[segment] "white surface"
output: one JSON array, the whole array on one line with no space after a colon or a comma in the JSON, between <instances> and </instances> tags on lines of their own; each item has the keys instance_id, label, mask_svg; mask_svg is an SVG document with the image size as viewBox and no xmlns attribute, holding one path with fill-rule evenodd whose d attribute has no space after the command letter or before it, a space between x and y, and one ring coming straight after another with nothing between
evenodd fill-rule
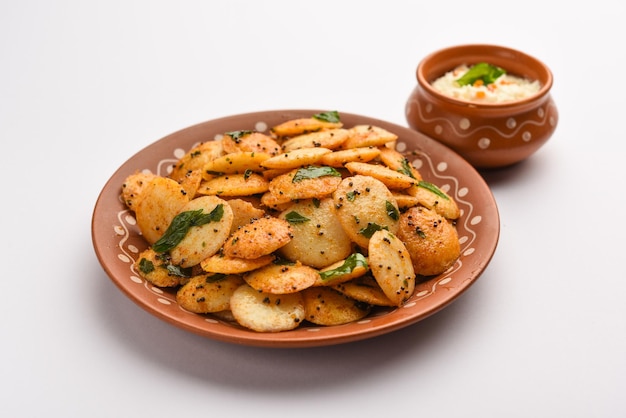
<instances>
[{"instance_id":1,"label":"white surface","mask_svg":"<svg viewBox=\"0 0 626 418\"><path fill-rule=\"evenodd\" d=\"M597 417L626 416L626 313L624 153L624 81L602 82L609 72L626 68L623 15L617 2L599 1L588 4L435 2L241 1L190 2L134 1L26 1L0 1L0 128L5 174L1 211L3 300L0 304L0 380L0 414L4 417L91 417L256 416ZM155 140L189 125L230 114L285 108L321 108L362 114L405 125L404 104L415 83L414 71L421 57L441 47L474 42L503 44L537 56L550 66L556 79L552 93L560 112L560 122L553 139L525 164L485 176L499 204L502 228L498 250L487 270L471 289L445 310L413 326L379 338L334 347L293 350L262 349L230 345L192 335L152 317L120 293L103 272L93 252L90 233L91 212L103 184L126 159Z\"/></svg>"}]
</instances>

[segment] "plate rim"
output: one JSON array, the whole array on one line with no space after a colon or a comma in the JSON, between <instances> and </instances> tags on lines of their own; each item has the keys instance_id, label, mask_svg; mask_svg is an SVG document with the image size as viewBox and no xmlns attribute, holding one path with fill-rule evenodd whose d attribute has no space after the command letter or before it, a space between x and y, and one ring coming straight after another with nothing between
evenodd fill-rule
<instances>
[{"instance_id":1,"label":"plate rim","mask_svg":"<svg viewBox=\"0 0 626 418\"><path fill-rule=\"evenodd\" d=\"M370 328L361 327L352 331L324 336L317 332L309 334L298 329L279 333L260 333L230 326L225 328L228 332L221 332L221 328L213 329L201 329L186 322L182 322L153 305L146 303L134 292L130 291L128 286L124 286L113 270L111 261L105 258L104 238L106 234L105 229L99 221L103 215L104 207L114 188L119 190L121 186L120 178L143 168L131 165L147 151L157 148L165 148L169 143L182 137L193 136L196 131L215 125L233 122L241 119L263 120L269 117L282 117L285 121L297 114L304 117L329 110L311 109L278 109L235 114L211 119L182 128L150 143L139 150L118 167L105 183L97 198L92 212L91 227L92 244L98 260L105 273L118 289L136 304L151 314L177 327L201 336L224 342L253 346L280 348L294 348L332 345L356 341L374 337L395 331L425 319L449 305L464 293L482 275L494 256L500 237L500 219L498 206L490 188L480 173L468 162L457 153L445 145L413 129L380 119L348 112L338 111L342 119L353 119L365 121L369 124L376 124L390 130L397 130L397 134L408 134L418 139L415 145L435 149L448 154L461 171L473 177L473 181L479 186L483 198L487 198L486 207L490 208L491 216L489 240L479 263L474 269L471 276L438 303L415 315L398 315L398 319L384 326ZM339 330L351 324L332 326L333 330ZM402 308L395 308L390 310L402 313ZM311 330L327 327L312 327ZM109 237L114 232L109 231Z\"/></svg>"}]
</instances>

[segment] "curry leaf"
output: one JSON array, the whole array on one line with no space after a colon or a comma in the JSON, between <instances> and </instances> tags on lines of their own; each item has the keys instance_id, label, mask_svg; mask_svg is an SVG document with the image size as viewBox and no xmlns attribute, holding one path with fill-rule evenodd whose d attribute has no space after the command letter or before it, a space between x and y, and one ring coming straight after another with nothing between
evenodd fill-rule
<instances>
[{"instance_id":1,"label":"curry leaf","mask_svg":"<svg viewBox=\"0 0 626 418\"><path fill-rule=\"evenodd\" d=\"M297 170L292 180L293 183L299 182L303 180L317 178L327 176L341 177L341 173L335 169L331 167L325 166L306 166L308 167L303 167Z\"/></svg>"},{"instance_id":2,"label":"curry leaf","mask_svg":"<svg viewBox=\"0 0 626 418\"><path fill-rule=\"evenodd\" d=\"M169 251L182 241L191 227L196 226L200 226L214 221L218 221L222 218L224 211L223 204L218 204L210 213L204 214L202 209L182 212L175 216L166 231L160 239L154 243L153 250L158 253Z\"/></svg>"},{"instance_id":3,"label":"curry leaf","mask_svg":"<svg viewBox=\"0 0 626 418\"><path fill-rule=\"evenodd\" d=\"M366 257L359 253L354 253L347 257L342 265L334 269L325 271L319 273L323 281L339 276L351 273L358 267L369 268Z\"/></svg>"},{"instance_id":4,"label":"curry leaf","mask_svg":"<svg viewBox=\"0 0 626 418\"><path fill-rule=\"evenodd\" d=\"M449 200L449 197L442 191L436 186L434 184L424 181L418 181L418 186L426 189L430 191L440 197L444 199Z\"/></svg>"},{"instance_id":5,"label":"curry leaf","mask_svg":"<svg viewBox=\"0 0 626 418\"><path fill-rule=\"evenodd\" d=\"M339 123L340 121L340 116L338 112L336 111L327 111L329 112L324 112L313 115L313 118L316 119L327 122L334 123Z\"/></svg>"},{"instance_id":6,"label":"curry leaf","mask_svg":"<svg viewBox=\"0 0 626 418\"><path fill-rule=\"evenodd\" d=\"M463 76L456 80L458 84L462 86L467 85L473 85L477 80L481 80L486 85L491 84L502 75L507 72L503 69L485 62L481 62L472 66Z\"/></svg>"},{"instance_id":7,"label":"curry leaf","mask_svg":"<svg viewBox=\"0 0 626 418\"><path fill-rule=\"evenodd\" d=\"M385 226L382 226L375 223L369 222L368 222L367 226L358 231L358 233L366 237L367 238L371 238L374 233L380 230L385 229L389 229Z\"/></svg>"},{"instance_id":8,"label":"curry leaf","mask_svg":"<svg viewBox=\"0 0 626 418\"><path fill-rule=\"evenodd\" d=\"M304 223L310 220L310 219L302 215L295 211L291 211L285 215L285 221L286 219L289 223L294 224Z\"/></svg>"}]
</instances>

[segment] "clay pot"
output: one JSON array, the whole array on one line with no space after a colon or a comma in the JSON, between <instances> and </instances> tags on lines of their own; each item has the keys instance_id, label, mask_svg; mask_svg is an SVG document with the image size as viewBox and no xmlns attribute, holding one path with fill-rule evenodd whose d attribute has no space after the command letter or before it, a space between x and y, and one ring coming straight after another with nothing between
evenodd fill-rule
<instances>
[{"instance_id":1,"label":"clay pot","mask_svg":"<svg viewBox=\"0 0 626 418\"><path fill-rule=\"evenodd\" d=\"M539 60L522 52L502 46L477 44L454 46L437 51L425 57L416 68L417 83L406 104L406 118L410 127L448 146L462 156L476 168L497 168L512 165L529 157L548 141L556 128L558 120L558 111L550 93L554 78L549 68ZM503 103L478 103L453 98L440 93L431 86L431 82L462 64L472 65L479 62L486 62L506 69L509 74L540 81L540 91L531 97Z\"/></svg>"}]
</instances>

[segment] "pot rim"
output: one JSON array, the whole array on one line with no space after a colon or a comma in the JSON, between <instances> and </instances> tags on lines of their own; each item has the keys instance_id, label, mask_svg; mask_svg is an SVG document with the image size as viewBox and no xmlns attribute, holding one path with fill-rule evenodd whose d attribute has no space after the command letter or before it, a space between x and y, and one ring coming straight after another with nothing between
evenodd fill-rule
<instances>
[{"instance_id":1,"label":"pot rim","mask_svg":"<svg viewBox=\"0 0 626 418\"><path fill-rule=\"evenodd\" d=\"M553 84L553 74L547 65L538 59L521 51L505 46L490 44L465 44L443 48L433 52L422 59L418 65L416 72L418 84L431 95L441 100L458 106L489 110L513 108L535 102L548 94ZM540 90L535 94L526 98L502 103L489 103L473 102L448 96L434 89L430 83L445 73L462 64L474 63L480 61L485 61L505 68L511 72L530 79L537 79L541 84Z\"/></svg>"}]
</instances>

